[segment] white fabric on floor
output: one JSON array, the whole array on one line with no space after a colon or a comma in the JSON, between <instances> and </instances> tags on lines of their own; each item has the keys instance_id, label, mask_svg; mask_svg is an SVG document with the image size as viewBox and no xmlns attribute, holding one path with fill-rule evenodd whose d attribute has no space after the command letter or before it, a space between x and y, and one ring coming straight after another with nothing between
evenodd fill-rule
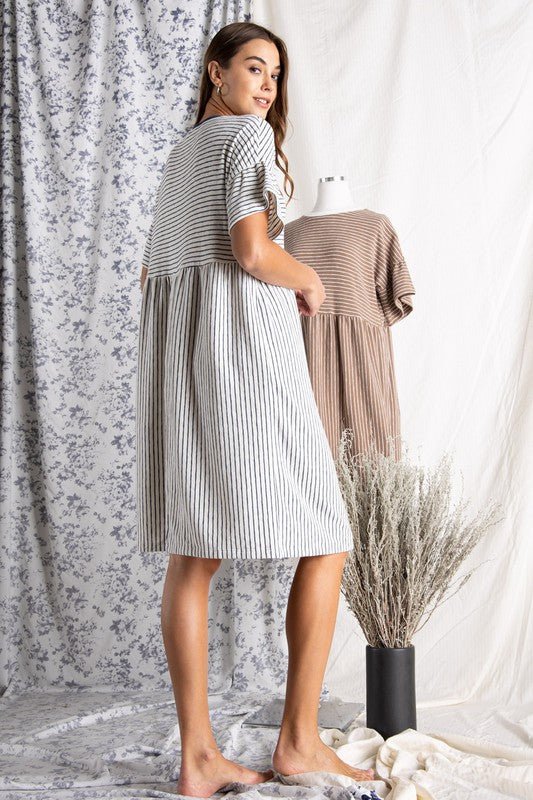
<instances>
[{"instance_id":1,"label":"white fabric on floor","mask_svg":"<svg viewBox=\"0 0 533 800\"><path fill-rule=\"evenodd\" d=\"M91 798L166 797L175 790L180 764L180 741L173 696L164 690L137 692L85 690L29 691L0 699L0 795L3 800L87 800ZM443 800L533 798L533 704L520 708L494 709L480 703L456 706L418 708L418 731L407 730L383 742L381 735L365 727L364 712L356 718L345 733L331 728L321 730L321 738L352 766L376 769L376 780L357 784L341 776L321 773L293 776L294 786L272 781L251 787L238 783L224 796L254 798L289 797L305 799L327 797L331 800L347 800L364 797L372 788L382 800ZM247 715L264 704L265 695L229 692L209 698L213 732L223 754L248 768L269 769L279 730L242 725Z\"/></svg>"}]
</instances>

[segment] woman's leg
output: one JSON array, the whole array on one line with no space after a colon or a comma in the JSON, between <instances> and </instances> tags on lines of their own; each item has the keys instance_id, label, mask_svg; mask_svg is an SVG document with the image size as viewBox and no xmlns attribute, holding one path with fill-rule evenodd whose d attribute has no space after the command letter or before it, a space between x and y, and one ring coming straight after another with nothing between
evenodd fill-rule
<instances>
[{"instance_id":1,"label":"woman's leg","mask_svg":"<svg viewBox=\"0 0 533 800\"><path fill-rule=\"evenodd\" d=\"M339 600L342 573L347 552L332 554L300 558L294 577L289 596L286 618L286 629L289 653L285 706L278 742L271 761L275 769L283 774L312 771L326 771L345 774L357 780L371 780L374 776L373 770L359 770L345 763L318 736L318 708L323 680L334 632Z\"/></svg>"},{"instance_id":2,"label":"woman's leg","mask_svg":"<svg viewBox=\"0 0 533 800\"><path fill-rule=\"evenodd\" d=\"M272 772L263 773L247 769L223 757L217 747L211 727L208 706L208 599L211 578L221 564L221 559L200 558L171 554L164 583L161 611L162 634L174 693L181 738L181 762L177 793L200 797L209 797L225 784L235 781L252 784L270 780Z\"/></svg>"}]
</instances>

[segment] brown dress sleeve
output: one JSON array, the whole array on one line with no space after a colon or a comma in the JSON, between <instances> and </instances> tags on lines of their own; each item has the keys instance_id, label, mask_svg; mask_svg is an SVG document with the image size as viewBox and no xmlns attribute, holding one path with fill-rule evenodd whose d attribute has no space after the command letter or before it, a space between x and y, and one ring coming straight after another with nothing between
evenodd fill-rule
<instances>
[{"instance_id":1,"label":"brown dress sleeve","mask_svg":"<svg viewBox=\"0 0 533 800\"><path fill-rule=\"evenodd\" d=\"M376 268L376 293L384 315L385 324L390 326L408 315L414 309L411 296L416 293L400 246L397 234L389 219L383 214L382 238L382 251L385 257L377 261Z\"/></svg>"}]
</instances>

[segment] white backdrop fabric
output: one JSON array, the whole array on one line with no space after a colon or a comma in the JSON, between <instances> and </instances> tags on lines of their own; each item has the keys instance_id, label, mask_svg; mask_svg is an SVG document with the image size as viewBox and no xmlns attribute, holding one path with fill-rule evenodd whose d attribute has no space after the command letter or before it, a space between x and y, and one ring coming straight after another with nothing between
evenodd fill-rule
<instances>
[{"instance_id":1,"label":"white backdrop fabric","mask_svg":"<svg viewBox=\"0 0 533 800\"><path fill-rule=\"evenodd\" d=\"M287 221L313 210L319 177L343 175L349 184L355 208L367 208L387 215L396 229L416 291L413 314L392 328L403 438L414 460L433 467L445 451L453 455L458 496L461 476L472 515L492 499L500 503L503 521L493 529L460 569L460 575L481 564L463 589L444 603L415 637L418 702L448 704L475 701L517 704L533 697L531 665L533 635L532 594L533 358L531 309L533 265L533 4L524 0L485 2L361 2L291 2L254 0L254 20L272 29L285 40L291 61L289 84L289 127L285 145L297 198L287 206ZM350 699L363 696L365 642L358 625L342 601L326 677L329 690Z\"/></svg>"}]
</instances>

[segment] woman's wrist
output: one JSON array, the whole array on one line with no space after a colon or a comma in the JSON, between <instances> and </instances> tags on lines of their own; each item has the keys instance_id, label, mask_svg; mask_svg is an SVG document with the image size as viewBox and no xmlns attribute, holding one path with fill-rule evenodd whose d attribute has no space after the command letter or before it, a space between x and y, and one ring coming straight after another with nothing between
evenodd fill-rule
<instances>
[{"instance_id":1,"label":"woman's wrist","mask_svg":"<svg viewBox=\"0 0 533 800\"><path fill-rule=\"evenodd\" d=\"M293 257L281 246L269 239L263 246L260 253L257 257L253 270L248 270L257 278L265 282L303 292L311 290L316 284L318 276L314 269Z\"/></svg>"},{"instance_id":2,"label":"woman's wrist","mask_svg":"<svg viewBox=\"0 0 533 800\"><path fill-rule=\"evenodd\" d=\"M304 292L311 290L316 284L317 274L314 269L307 265L302 262L299 262L303 268L305 266L305 272L303 276L302 284L298 287L299 291Z\"/></svg>"}]
</instances>

